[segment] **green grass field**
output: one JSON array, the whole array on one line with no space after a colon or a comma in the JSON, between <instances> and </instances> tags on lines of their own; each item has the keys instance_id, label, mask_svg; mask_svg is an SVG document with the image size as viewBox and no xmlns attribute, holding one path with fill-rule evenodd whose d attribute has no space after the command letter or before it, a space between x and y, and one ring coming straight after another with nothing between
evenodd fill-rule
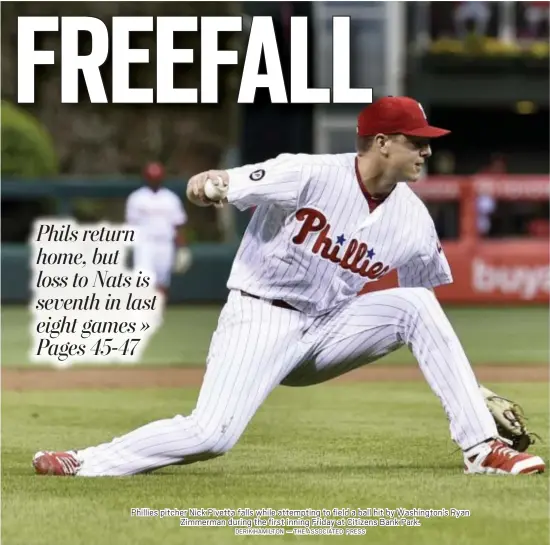
<instances>
[{"instance_id":1,"label":"green grass field","mask_svg":"<svg viewBox=\"0 0 550 545\"><path fill-rule=\"evenodd\" d=\"M279 388L268 398L235 448L225 456L203 463L164 469L150 475L125 478L65 479L34 476L30 461L35 450L76 448L102 442L154 419L187 413L193 408L198 391L196 387L172 389L28 391L2 391L2 543L9 545L115 545L260 543L285 544L303 540L310 544L349 543L447 545L531 545L548 542L549 489L547 476L509 477L463 476L461 455L449 438L448 423L437 399L423 382L326 384L302 389ZM182 509L201 508L263 508L284 509L384 508L469 509L470 517L419 518L420 527L368 527L364 536L236 536L233 528L180 528L179 517L131 517L131 508ZM548 362L548 311L536 309L449 309L449 315L473 363L544 364ZM151 365L194 365L203 363L218 314L216 307L171 308L165 324L149 346L144 363ZM531 450L549 460L549 395L547 383L486 384L521 402L530 418L529 425L544 439ZM2 364L8 367L29 366L28 314L24 308L2 309ZM414 362L403 349L386 360L405 365Z\"/></svg>"},{"instance_id":2,"label":"green grass field","mask_svg":"<svg viewBox=\"0 0 550 545\"><path fill-rule=\"evenodd\" d=\"M64 479L32 476L29 459L37 448L52 446L64 448L98 443L142 423L181 411L190 411L195 400L196 390L168 390L5 393L3 397L3 441L2 464L3 509L2 542L7 545L101 545L233 543L291 543L303 538L308 543L372 542L378 544L423 544L484 545L491 543L530 545L547 542L548 530L548 479L543 476L516 478L461 475L461 458L448 438L447 424L437 401L424 384L385 383L352 385L322 385L303 390L277 389L260 410L238 445L226 456L201 464L165 469L151 475L126 478ZM454 508L471 510L471 517L420 519L421 527L368 528L366 536L283 536L237 537L232 528L179 528L179 518L131 518L131 508L185 509L194 507L217 508L331 509L336 508ZM545 431L548 427L548 393L546 384L530 385L497 385L524 401L534 427ZM533 449L548 459L548 433L543 433L546 444Z\"/></svg>"}]
</instances>

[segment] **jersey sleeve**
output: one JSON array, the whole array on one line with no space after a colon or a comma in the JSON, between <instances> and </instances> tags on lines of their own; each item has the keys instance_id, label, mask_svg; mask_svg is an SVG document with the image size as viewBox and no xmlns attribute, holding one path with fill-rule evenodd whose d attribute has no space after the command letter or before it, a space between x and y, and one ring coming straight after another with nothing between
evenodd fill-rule
<instances>
[{"instance_id":1,"label":"jersey sleeve","mask_svg":"<svg viewBox=\"0 0 550 545\"><path fill-rule=\"evenodd\" d=\"M450 267L441 245L433 221L430 219L426 240L417 256L402 267L398 268L398 278L400 287L420 287L433 288L438 286L452 283L453 279Z\"/></svg>"},{"instance_id":2,"label":"jersey sleeve","mask_svg":"<svg viewBox=\"0 0 550 545\"><path fill-rule=\"evenodd\" d=\"M304 181L304 163L297 155L287 154L282 154L263 163L253 164L227 170L229 177L229 181L227 197L229 203L234 204L240 211L251 207L266 204L274 204L286 209L291 209L296 206L301 187Z\"/></svg>"}]
</instances>

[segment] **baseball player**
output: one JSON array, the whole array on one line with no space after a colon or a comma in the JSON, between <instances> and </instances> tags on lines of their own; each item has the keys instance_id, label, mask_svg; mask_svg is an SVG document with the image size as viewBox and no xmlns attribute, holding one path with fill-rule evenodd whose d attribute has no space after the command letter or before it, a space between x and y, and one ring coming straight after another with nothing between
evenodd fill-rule
<instances>
[{"instance_id":1,"label":"baseball player","mask_svg":"<svg viewBox=\"0 0 550 545\"><path fill-rule=\"evenodd\" d=\"M133 257L134 268L149 273L153 278L162 303L164 304L170 282L172 272L183 273L189 268L192 262L191 252L187 246L185 234L185 226L187 222L187 217L180 198L172 191L162 185L165 178L165 172L163 166L158 163L150 163L144 168L143 175L145 185L131 193L126 202L125 218L127 223L138 228L136 245L134 246Z\"/></svg>"},{"instance_id":2,"label":"baseball player","mask_svg":"<svg viewBox=\"0 0 550 545\"><path fill-rule=\"evenodd\" d=\"M191 177L186 195L197 206L233 204L242 210L257 207L238 251L228 282L229 294L211 342L204 379L195 409L188 415L158 420L98 446L62 452L39 451L32 460L38 474L93 476L122 476L146 472L173 464L186 464L219 456L235 445L259 407L277 385L304 386L320 383L376 360L404 345L412 351L427 382L440 401L449 420L451 437L464 452L464 472L470 474L520 474L544 472L545 464L540 457L516 450L500 433L485 397L499 397L479 385L455 332L431 289L452 282L451 272L427 209L404 180L415 182L431 153L430 141L449 132L429 125L420 104L409 97L384 97L362 110L357 121L357 153L330 155L283 155L259 164L222 171L208 171ZM365 282L375 281L395 268L398 273L399 287L357 296ZM514 408L510 401L503 410Z\"/></svg>"}]
</instances>

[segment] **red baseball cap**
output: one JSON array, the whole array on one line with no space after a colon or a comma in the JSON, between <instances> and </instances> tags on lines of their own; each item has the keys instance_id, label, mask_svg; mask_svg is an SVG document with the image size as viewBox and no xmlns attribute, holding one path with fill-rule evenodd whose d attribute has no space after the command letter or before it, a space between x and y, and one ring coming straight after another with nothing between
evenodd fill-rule
<instances>
[{"instance_id":1,"label":"red baseball cap","mask_svg":"<svg viewBox=\"0 0 550 545\"><path fill-rule=\"evenodd\" d=\"M429 125L424 111L420 103L410 97L399 97L387 96L379 99L363 109L358 116L357 132L358 136L373 136L377 134L401 134L429 138L438 138L451 132L447 130Z\"/></svg>"},{"instance_id":2,"label":"red baseball cap","mask_svg":"<svg viewBox=\"0 0 550 545\"><path fill-rule=\"evenodd\" d=\"M146 180L151 181L157 181L162 180L165 176L165 172L164 168L162 164L157 162L152 162L147 164L146 164L143 170L143 176Z\"/></svg>"}]
</instances>

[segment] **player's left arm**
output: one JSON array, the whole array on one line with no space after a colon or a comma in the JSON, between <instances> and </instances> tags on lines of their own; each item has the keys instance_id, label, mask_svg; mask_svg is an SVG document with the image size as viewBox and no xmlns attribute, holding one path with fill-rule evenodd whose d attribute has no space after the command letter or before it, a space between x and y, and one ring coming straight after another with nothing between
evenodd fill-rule
<instances>
[{"instance_id":1,"label":"player's left arm","mask_svg":"<svg viewBox=\"0 0 550 545\"><path fill-rule=\"evenodd\" d=\"M417 255L403 267L398 268L399 287L423 287L432 289L438 286L452 283L453 279L451 270L443 249L441 245L433 222L430 217L427 227L426 236L422 243L419 251Z\"/></svg>"}]
</instances>

